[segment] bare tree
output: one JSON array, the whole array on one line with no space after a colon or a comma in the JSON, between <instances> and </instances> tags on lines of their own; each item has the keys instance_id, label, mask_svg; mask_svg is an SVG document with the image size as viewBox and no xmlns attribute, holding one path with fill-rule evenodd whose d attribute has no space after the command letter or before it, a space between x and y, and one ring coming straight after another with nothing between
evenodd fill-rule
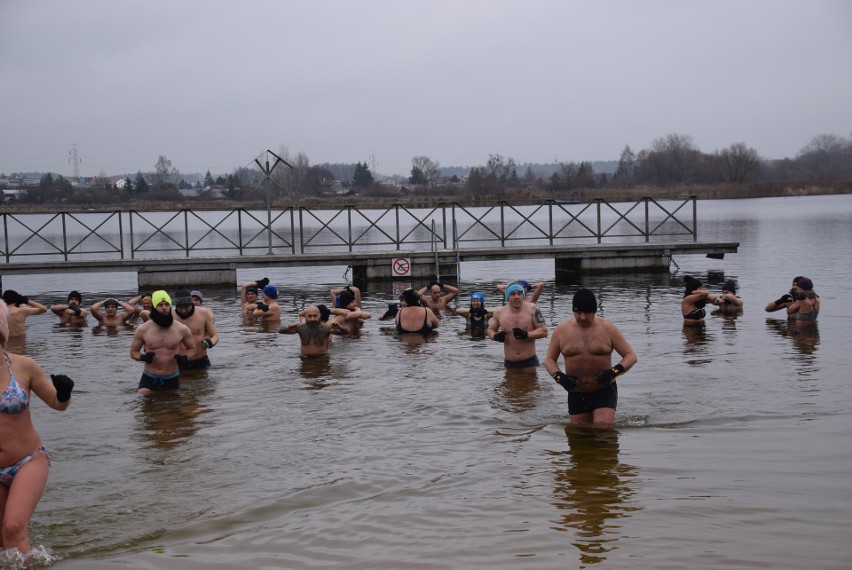
<instances>
[{"instance_id":1,"label":"bare tree","mask_svg":"<svg viewBox=\"0 0 852 570\"><path fill-rule=\"evenodd\" d=\"M423 183L430 185L434 185L438 180L440 172L440 166L438 162L432 160L428 157L424 156L416 156L411 159L412 169L412 173L414 173L416 168L422 176Z\"/></svg>"},{"instance_id":2,"label":"bare tree","mask_svg":"<svg viewBox=\"0 0 852 570\"><path fill-rule=\"evenodd\" d=\"M616 171L614 175L614 185L621 187L632 187L634 183L635 170L636 164L636 157L629 145L625 145L620 157Z\"/></svg>"},{"instance_id":3,"label":"bare tree","mask_svg":"<svg viewBox=\"0 0 852 570\"><path fill-rule=\"evenodd\" d=\"M757 172L760 164L758 153L755 149L747 147L744 143L735 143L724 149L716 154L716 158L720 177L723 182L733 184L742 184L752 179Z\"/></svg>"},{"instance_id":4,"label":"bare tree","mask_svg":"<svg viewBox=\"0 0 852 570\"><path fill-rule=\"evenodd\" d=\"M155 168L154 175L154 185L155 189L171 188L176 187L175 180L179 179L180 174L178 170L172 166L172 162L164 155L159 155Z\"/></svg>"},{"instance_id":5,"label":"bare tree","mask_svg":"<svg viewBox=\"0 0 852 570\"><path fill-rule=\"evenodd\" d=\"M849 159L852 155L852 141L848 140L843 137L832 134L821 134L815 136L799 153L796 160L809 177L816 178L838 179L852 175L852 167L849 163Z\"/></svg>"}]
</instances>

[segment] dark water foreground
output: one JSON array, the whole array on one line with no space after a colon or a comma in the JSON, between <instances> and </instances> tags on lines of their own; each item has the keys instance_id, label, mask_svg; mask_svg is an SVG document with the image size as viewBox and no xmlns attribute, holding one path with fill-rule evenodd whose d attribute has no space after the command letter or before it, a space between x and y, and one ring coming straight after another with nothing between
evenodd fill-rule
<instances>
[{"instance_id":1,"label":"dark water foreground","mask_svg":"<svg viewBox=\"0 0 852 570\"><path fill-rule=\"evenodd\" d=\"M852 311L846 285L852 270L852 195L700 203L700 238L741 241L740 252L720 261L697 256L676 259L672 275L636 274L582 279L599 294L602 314L617 323L639 355L639 364L621 380L617 424L609 431L567 426L565 394L540 368L534 377L503 370L501 345L464 334L461 318L445 316L439 333L425 342L401 338L374 319L358 339L336 339L329 360L300 361L296 337L266 333L240 319L235 290L205 290L223 341L211 351L212 369L184 381L180 393L141 398L134 393L142 367L128 358L132 329L60 328L53 316L30 317L26 349L50 372L65 372L77 381L72 408L62 415L35 403L33 418L54 458L49 484L32 523L31 542L44 548L38 559L57 568L637 568L846 568L852 555L852 493L848 482L851 388L847 366L852 345ZM480 288L495 305L494 283L516 278L548 281L540 306L551 326L570 316L570 297L578 284L555 288L551 262L519 259L511 263L462 265L463 296ZM717 292L724 279L737 279L746 307L735 319L711 314L702 328L683 328L680 317L681 277L693 273ZM72 286L90 297L96 292L135 295L135 275L6 278L3 283L43 302L59 301ZM766 302L783 294L796 274L811 276L824 304L817 329L802 329L762 310ZM282 289L286 322L307 302L325 302L328 288L343 282L343 268L268 273ZM364 303L379 316L393 295L389 287L367 292ZM538 354L543 359L548 341L539 341Z\"/></svg>"}]
</instances>

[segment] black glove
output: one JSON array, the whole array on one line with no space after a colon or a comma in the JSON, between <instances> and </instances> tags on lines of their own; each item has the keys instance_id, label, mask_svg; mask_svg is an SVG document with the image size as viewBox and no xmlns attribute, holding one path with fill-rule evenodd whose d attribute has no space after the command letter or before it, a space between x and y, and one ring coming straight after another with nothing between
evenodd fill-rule
<instances>
[{"instance_id":1,"label":"black glove","mask_svg":"<svg viewBox=\"0 0 852 570\"><path fill-rule=\"evenodd\" d=\"M142 362L150 363L154 360L155 356L155 351L147 351L149 352L142 353L140 356L139 360Z\"/></svg>"},{"instance_id":2,"label":"black glove","mask_svg":"<svg viewBox=\"0 0 852 570\"><path fill-rule=\"evenodd\" d=\"M789 294L785 294L774 302L776 306L779 306L787 303L793 300L793 296Z\"/></svg>"},{"instance_id":3,"label":"black glove","mask_svg":"<svg viewBox=\"0 0 852 570\"><path fill-rule=\"evenodd\" d=\"M211 349L214 345L211 339L210 338L206 338L202 340L201 344L202 348L207 349Z\"/></svg>"},{"instance_id":4,"label":"black glove","mask_svg":"<svg viewBox=\"0 0 852 570\"><path fill-rule=\"evenodd\" d=\"M481 308L470 309L470 316L472 320L481 320L486 316L487 312L485 309Z\"/></svg>"},{"instance_id":5,"label":"black glove","mask_svg":"<svg viewBox=\"0 0 852 570\"><path fill-rule=\"evenodd\" d=\"M256 281L256 284L259 289L262 289L266 287L269 283L270 282L268 278L265 277L261 279Z\"/></svg>"},{"instance_id":6,"label":"black glove","mask_svg":"<svg viewBox=\"0 0 852 570\"><path fill-rule=\"evenodd\" d=\"M599 372L595 375L595 379L601 386L605 386L610 384L616 377L624 373L625 371L624 367L620 363L610 369L606 369Z\"/></svg>"},{"instance_id":7,"label":"black glove","mask_svg":"<svg viewBox=\"0 0 852 570\"><path fill-rule=\"evenodd\" d=\"M517 327L514 327L512 330L513 334L516 339L524 339L528 338L528 332L524 330Z\"/></svg>"},{"instance_id":8,"label":"black glove","mask_svg":"<svg viewBox=\"0 0 852 570\"><path fill-rule=\"evenodd\" d=\"M189 359L187 355L183 355L175 354L174 358L178 365L179 369L184 369L188 368L190 363Z\"/></svg>"},{"instance_id":9,"label":"black glove","mask_svg":"<svg viewBox=\"0 0 852 570\"><path fill-rule=\"evenodd\" d=\"M78 305L74 304L70 304L69 303L68 308L72 310L77 317L81 316L81 312L82 312Z\"/></svg>"},{"instance_id":10,"label":"black glove","mask_svg":"<svg viewBox=\"0 0 852 570\"><path fill-rule=\"evenodd\" d=\"M66 402L70 399L74 384L72 379L65 375L57 375L51 374L50 376L53 384L56 389L57 400L62 403Z\"/></svg>"},{"instance_id":11,"label":"black glove","mask_svg":"<svg viewBox=\"0 0 852 570\"><path fill-rule=\"evenodd\" d=\"M506 332L502 330L501 330L494 334L493 339L498 342L502 342L501 343L505 342Z\"/></svg>"},{"instance_id":12,"label":"black glove","mask_svg":"<svg viewBox=\"0 0 852 570\"><path fill-rule=\"evenodd\" d=\"M262 302L257 302L256 304L256 308L265 312L269 310L269 305Z\"/></svg>"},{"instance_id":13,"label":"black glove","mask_svg":"<svg viewBox=\"0 0 852 570\"><path fill-rule=\"evenodd\" d=\"M566 391L572 391L576 389L579 381L579 378L575 376L566 374L559 370L556 370L552 375L555 381L561 385Z\"/></svg>"}]
</instances>

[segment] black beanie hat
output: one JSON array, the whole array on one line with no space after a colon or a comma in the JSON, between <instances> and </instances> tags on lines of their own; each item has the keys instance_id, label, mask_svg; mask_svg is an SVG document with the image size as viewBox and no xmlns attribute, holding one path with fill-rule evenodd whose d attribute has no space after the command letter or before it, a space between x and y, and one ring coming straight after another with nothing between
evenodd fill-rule
<instances>
[{"instance_id":1,"label":"black beanie hat","mask_svg":"<svg viewBox=\"0 0 852 570\"><path fill-rule=\"evenodd\" d=\"M590 289L582 288L577 291L573 297L572 306L573 312L592 313L596 313L597 309L597 302L594 294Z\"/></svg>"},{"instance_id":2,"label":"black beanie hat","mask_svg":"<svg viewBox=\"0 0 852 570\"><path fill-rule=\"evenodd\" d=\"M728 291L735 295L736 292L736 285L735 281L731 280L727 280L722 286L722 290L724 291Z\"/></svg>"}]
</instances>

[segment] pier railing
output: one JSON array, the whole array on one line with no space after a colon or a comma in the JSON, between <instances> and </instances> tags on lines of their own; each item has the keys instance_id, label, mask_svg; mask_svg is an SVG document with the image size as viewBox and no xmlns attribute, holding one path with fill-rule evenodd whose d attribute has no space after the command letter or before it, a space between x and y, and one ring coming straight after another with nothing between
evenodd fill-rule
<instances>
[{"instance_id":1,"label":"pier railing","mask_svg":"<svg viewBox=\"0 0 852 570\"><path fill-rule=\"evenodd\" d=\"M548 246L572 243L626 243L649 242L656 239L697 241L697 200L692 197L679 201L658 201L652 198L613 203L600 199L581 204L546 200L540 204L518 205L501 201L489 206L467 206L452 201L427 208L412 208L402 204L373 208L344 205L330 208L290 207L266 209L195 210L187 209L172 212L131 210L40 213L1 213L0 257L4 263L16 262L153 259L191 257L258 256L269 254L297 254L330 252L415 251L437 247L456 251L475 247Z\"/></svg>"}]
</instances>

